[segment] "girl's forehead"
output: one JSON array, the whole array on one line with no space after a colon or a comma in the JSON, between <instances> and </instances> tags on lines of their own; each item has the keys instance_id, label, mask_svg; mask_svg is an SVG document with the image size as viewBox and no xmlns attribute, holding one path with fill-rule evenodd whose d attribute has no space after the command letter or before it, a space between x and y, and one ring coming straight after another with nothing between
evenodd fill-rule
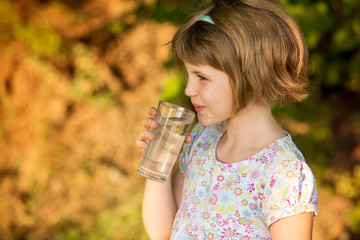
<instances>
[{"instance_id":1,"label":"girl's forehead","mask_svg":"<svg viewBox=\"0 0 360 240\"><path fill-rule=\"evenodd\" d=\"M188 72L191 71L208 71L217 70L208 64L194 64L186 62L184 62L184 65L185 67Z\"/></svg>"},{"instance_id":2,"label":"girl's forehead","mask_svg":"<svg viewBox=\"0 0 360 240\"><path fill-rule=\"evenodd\" d=\"M184 64L187 72L189 73L193 73L197 74L199 73L204 74L208 76L211 76L219 78L227 78L227 74L224 72L213 67L209 65L203 65L205 64L199 65L195 65L185 62Z\"/></svg>"}]
</instances>

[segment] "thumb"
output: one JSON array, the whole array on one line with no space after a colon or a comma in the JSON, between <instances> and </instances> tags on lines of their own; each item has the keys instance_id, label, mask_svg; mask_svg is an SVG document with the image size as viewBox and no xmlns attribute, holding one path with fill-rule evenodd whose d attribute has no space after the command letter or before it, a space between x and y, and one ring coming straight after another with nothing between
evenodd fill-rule
<instances>
[{"instance_id":1,"label":"thumb","mask_svg":"<svg viewBox=\"0 0 360 240\"><path fill-rule=\"evenodd\" d=\"M192 142L192 138L190 134L187 134L186 138L185 136L185 143L187 144L191 142Z\"/></svg>"}]
</instances>

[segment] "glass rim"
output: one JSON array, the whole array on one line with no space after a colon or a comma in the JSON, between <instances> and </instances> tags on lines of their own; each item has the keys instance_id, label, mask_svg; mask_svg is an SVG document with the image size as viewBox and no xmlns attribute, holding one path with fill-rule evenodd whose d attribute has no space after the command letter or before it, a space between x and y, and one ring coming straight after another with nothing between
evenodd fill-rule
<instances>
[{"instance_id":1,"label":"glass rim","mask_svg":"<svg viewBox=\"0 0 360 240\"><path fill-rule=\"evenodd\" d=\"M184 114L191 115L191 116L195 116L196 114L192 111L186 108L171 102L160 100L159 102L159 106L162 105L163 105L170 108L175 111L180 112Z\"/></svg>"}]
</instances>

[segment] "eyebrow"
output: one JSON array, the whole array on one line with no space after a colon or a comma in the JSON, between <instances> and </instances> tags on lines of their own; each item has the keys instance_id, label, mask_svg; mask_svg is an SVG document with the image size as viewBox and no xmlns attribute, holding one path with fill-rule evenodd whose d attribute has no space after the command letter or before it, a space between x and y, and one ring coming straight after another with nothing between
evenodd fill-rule
<instances>
[{"instance_id":1,"label":"eyebrow","mask_svg":"<svg viewBox=\"0 0 360 240\"><path fill-rule=\"evenodd\" d=\"M206 74L200 71L195 70L190 72L197 75L200 75L206 78L208 78L210 77Z\"/></svg>"}]
</instances>

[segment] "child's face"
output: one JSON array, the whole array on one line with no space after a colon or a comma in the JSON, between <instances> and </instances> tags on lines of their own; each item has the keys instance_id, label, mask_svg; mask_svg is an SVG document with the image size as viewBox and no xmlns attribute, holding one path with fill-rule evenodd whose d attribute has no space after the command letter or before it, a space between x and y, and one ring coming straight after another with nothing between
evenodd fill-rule
<instances>
[{"instance_id":1,"label":"child's face","mask_svg":"<svg viewBox=\"0 0 360 240\"><path fill-rule=\"evenodd\" d=\"M191 98L191 101L194 106L198 116L199 121L202 125L206 126L221 122L233 116L233 101L230 81L226 73L213 68L207 65L198 66L185 63L185 67L188 75L187 84L185 91L185 94Z\"/></svg>"}]
</instances>

